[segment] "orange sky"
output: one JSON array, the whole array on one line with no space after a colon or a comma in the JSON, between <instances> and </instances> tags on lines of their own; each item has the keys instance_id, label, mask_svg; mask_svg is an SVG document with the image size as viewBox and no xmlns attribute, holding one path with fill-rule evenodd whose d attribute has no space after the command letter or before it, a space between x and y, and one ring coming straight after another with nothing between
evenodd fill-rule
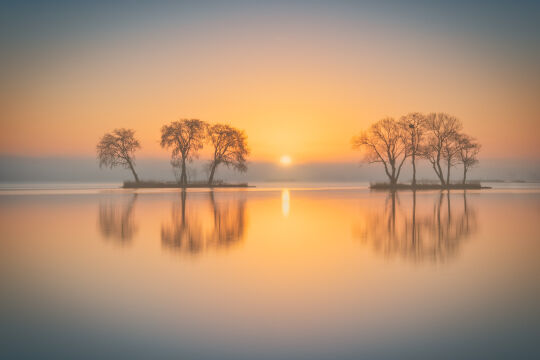
<instances>
[{"instance_id":1,"label":"orange sky","mask_svg":"<svg viewBox=\"0 0 540 360\"><path fill-rule=\"evenodd\" d=\"M163 124L181 118L198 118L210 122L227 122L246 131L252 152L251 160L278 160L282 154L289 154L295 162L328 161L349 161L359 157L350 147L350 137L385 115L397 117L411 111L444 111L455 115L463 121L467 132L478 138L483 145L482 157L539 158L540 107L537 100L540 89L536 49L527 48L532 57L511 50L522 45L511 42L513 34L485 34L484 28L447 27L446 18L429 25L407 13L398 21L380 9L345 9L343 4L338 8L315 8L308 11L292 6L252 7L222 12L195 8L189 17L182 11L139 13L121 16L114 13L106 19L81 25L60 23L52 34L39 35L40 25L46 30L47 21L23 31L24 19L11 25L21 31L2 45L8 53L2 70L1 109L0 154L31 155L93 155L100 135L116 127L135 128L143 146L139 157L168 157L168 152L159 147L159 131Z\"/></svg>"}]
</instances>

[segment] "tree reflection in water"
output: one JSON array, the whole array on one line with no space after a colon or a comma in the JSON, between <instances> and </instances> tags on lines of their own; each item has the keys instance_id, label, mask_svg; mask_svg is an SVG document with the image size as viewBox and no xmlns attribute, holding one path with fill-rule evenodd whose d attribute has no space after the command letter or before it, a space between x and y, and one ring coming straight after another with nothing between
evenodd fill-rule
<instances>
[{"instance_id":1,"label":"tree reflection in water","mask_svg":"<svg viewBox=\"0 0 540 360\"><path fill-rule=\"evenodd\" d=\"M416 192L412 192L412 204L408 210L401 206L398 192L390 192L386 199L383 212L368 212L363 219L354 228L354 236L374 249L374 251L388 257L397 257L416 262L445 262L457 255L461 244L477 230L476 213L467 203L467 195L465 190L460 202L456 202L454 196L447 191L437 196L431 208L422 207L423 212L418 209Z\"/></svg>"},{"instance_id":2,"label":"tree reflection in water","mask_svg":"<svg viewBox=\"0 0 540 360\"><path fill-rule=\"evenodd\" d=\"M114 197L101 201L99 205L98 226L104 238L113 240L118 244L123 246L129 244L136 233L138 228L135 223L133 213L134 215L134 207L137 198L137 194L134 194L126 200L125 198L119 199Z\"/></svg>"},{"instance_id":3,"label":"tree reflection in water","mask_svg":"<svg viewBox=\"0 0 540 360\"><path fill-rule=\"evenodd\" d=\"M210 198L213 215L213 227L207 238L207 243L213 247L228 247L236 243L243 238L245 230L245 198L239 199L233 199L227 198L217 202L213 191L210 191Z\"/></svg>"},{"instance_id":4,"label":"tree reflection in water","mask_svg":"<svg viewBox=\"0 0 540 360\"><path fill-rule=\"evenodd\" d=\"M209 191L209 205L204 208L200 202L189 204L187 191L182 191L179 200L173 203L171 216L172 220L168 223L162 223L161 232L162 247L176 252L194 255L210 250L227 248L238 243L243 239L246 225L245 204L245 198L240 194L224 194L218 200L213 191Z\"/></svg>"}]
</instances>

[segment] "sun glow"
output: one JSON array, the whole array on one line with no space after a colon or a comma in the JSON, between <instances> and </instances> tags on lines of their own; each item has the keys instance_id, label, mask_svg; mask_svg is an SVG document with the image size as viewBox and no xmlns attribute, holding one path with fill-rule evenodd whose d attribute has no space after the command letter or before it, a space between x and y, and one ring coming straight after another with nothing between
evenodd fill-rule
<instances>
[{"instance_id":1,"label":"sun glow","mask_svg":"<svg viewBox=\"0 0 540 360\"><path fill-rule=\"evenodd\" d=\"M283 165L287 166L291 164L292 162L292 161L291 157L287 155L283 155L280 159L280 163Z\"/></svg>"}]
</instances>

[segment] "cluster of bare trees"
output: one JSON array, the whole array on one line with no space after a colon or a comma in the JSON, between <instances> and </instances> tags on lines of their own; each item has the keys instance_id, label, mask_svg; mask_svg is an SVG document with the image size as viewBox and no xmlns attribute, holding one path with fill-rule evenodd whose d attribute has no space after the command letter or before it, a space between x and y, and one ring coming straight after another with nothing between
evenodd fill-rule
<instances>
[{"instance_id":1,"label":"cluster of bare trees","mask_svg":"<svg viewBox=\"0 0 540 360\"><path fill-rule=\"evenodd\" d=\"M371 163L382 163L391 186L395 186L398 182L401 171L406 159L410 158L413 172L412 187L416 187L416 166L419 159L426 159L431 165L442 186L449 186L451 168L459 164L463 165L463 174L462 183L465 185L469 169L478 163L478 154L481 147L475 139L462 132L462 122L455 117L444 113L431 113L426 115L419 113L410 113L397 120L390 118L384 118L371 125L369 129L352 139L352 147L363 151L364 161Z\"/></svg>"},{"instance_id":2,"label":"cluster of bare trees","mask_svg":"<svg viewBox=\"0 0 540 360\"><path fill-rule=\"evenodd\" d=\"M171 163L173 167L181 169L179 183L187 186L187 164L198 157L205 144L209 144L212 148L212 154L209 163L209 173L208 184L213 184L216 168L222 164L244 173L247 169L247 157L249 153L245 132L226 124L210 124L197 119L182 119L163 126L161 130L161 139L160 143L162 147L171 150ZM97 146L97 154L100 166L110 167L121 166L131 170L136 182L140 181L135 169L135 151L140 148L140 143L135 137L135 132L130 129L116 129L102 137Z\"/></svg>"}]
</instances>

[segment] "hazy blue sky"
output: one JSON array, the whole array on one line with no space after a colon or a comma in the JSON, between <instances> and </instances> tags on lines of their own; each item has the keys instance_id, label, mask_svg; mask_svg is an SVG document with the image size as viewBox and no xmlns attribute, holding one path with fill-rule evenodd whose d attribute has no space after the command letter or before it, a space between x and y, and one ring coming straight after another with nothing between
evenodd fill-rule
<instances>
[{"instance_id":1,"label":"hazy blue sky","mask_svg":"<svg viewBox=\"0 0 540 360\"><path fill-rule=\"evenodd\" d=\"M410 111L444 111L461 118L467 131L483 144L481 158L540 158L540 107L537 100L540 93L540 2L514 1L501 2L493 1L249 1L137 2L121 1L58 2L4 1L0 6L1 115L0 154L23 156L93 156L96 142L103 133L117 127L135 128L143 146L139 156L165 158L169 155L158 143L160 125L184 117L194 117L211 122L227 122L247 131L254 161L276 161L284 154L290 155L295 163L324 161L329 162L353 161L359 157L350 147L350 137L384 116L398 117Z\"/></svg>"}]
</instances>

